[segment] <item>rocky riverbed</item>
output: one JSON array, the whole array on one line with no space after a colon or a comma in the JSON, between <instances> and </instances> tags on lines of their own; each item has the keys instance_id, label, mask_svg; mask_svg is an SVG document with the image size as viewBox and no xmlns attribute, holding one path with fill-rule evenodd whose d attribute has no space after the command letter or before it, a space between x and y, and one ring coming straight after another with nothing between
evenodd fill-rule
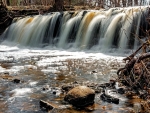
<instances>
[{"instance_id":1,"label":"rocky riverbed","mask_svg":"<svg viewBox=\"0 0 150 113\"><path fill-rule=\"evenodd\" d=\"M110 80L115 80L117 77L116 71L125 65L122 62L123 57L116 56L112 54L113 55L107 55L97 52L93 53L89 51L85 52L77 52L74 50L67 50L69 51L51 49L47 47L42 49L34 48L27 48L16 46L7 46L2 44L0 47L0 56L1 54L0 63L0 103L1 109L0 107L0 112L17 113L15 112L26 113L36 112L34 113L48 112L44 109L41 109L40 104L40 100L53 104L53 109L49 112L56 113L76 113L89 112L94 113L105 112L110 113L108 112L114 113L118 112L118 113L122 112L126 113L127 112L134 112L141 105L137 103L143 100L135 98L128 100L125 95L119 94L115 91L107 89L108 93L112 96L119 99L119 104L111 103L103 101L100 97L101 93L101 87L97 87L98 85L110 82ZM88 108L80 109L75 108L70 104L64 100L65 94L67 94L62 91L62 87L66 85L71 86L71 84L75 84L79 86L92 86L93 83L93 89L96 91L94 100L94 104Z\"/></svg>"}]
</instances>

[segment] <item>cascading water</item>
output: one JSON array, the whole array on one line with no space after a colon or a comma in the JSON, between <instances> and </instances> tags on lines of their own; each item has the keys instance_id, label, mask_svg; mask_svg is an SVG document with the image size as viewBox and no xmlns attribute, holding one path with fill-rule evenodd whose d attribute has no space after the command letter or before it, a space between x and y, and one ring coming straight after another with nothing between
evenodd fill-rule
<instances>
[{"instance_id":1,"label":"cascading water","mask_svg":"<svg viewBox=\"0 0 150 113\"><path fill-rule=\"evenodd\" d=\"M46 112L41 109L39 104L40 100L48 100L60 107L59 108L53 109L52 112L60 113L65 112L76 113L84 112L84 108L82 111L75 109L66 103L62 97L60 90L63 84L71 83L87 83L89 86L89 82L96 83L95 87L99 90L98 84L108 83L109 81L117 78L117 70L125 65L121 61L126 54L124 51L121 55L117 52L114 57L114 52L109 54L108 53L104 54L102 52L107 51L113 48L121 50L128 48L136 48L139 42L139 38L147 37L145 35L139 28L144 30L149 29L146 20L148 16L149 8L147 7L131 7L129 8L112 8L108 10L95 10L87 11L65 12L60 12L50 13L46 15L29 16L24 18L16 18L11 25L0 38L1 41L3 41L0 45L0 103L0 112L5 113L23 113ZM101 101L100 98L95 98L95 108L89 111L92 113L103 112L118 112L118 113L135 111L132 108L131 100L128 100L121 95L117 95L113 91L112 95L116 98L119 98L120 104L117 105ZM74 49L69 51L58 49L59 48L69 49L70 47L80 49L89 49L92 51L74 51ZM18 44L30 47L20 47ZM15 80L20 81L16 85ZM33 48L31 47L44 47L42 48ZM105 109L101 106L106 106L106 109ZM138 101L142 101L138 99Z\"/></svg>"},{"instance_id":2,"label":"cascading water","mask_svg":"<svg viewBox=\"0 0 150 113\"><path fill-rule=\"evenodd\" d=\"M31 17L26 17L18 20L12 24L2 36L9 41L21 44L21 45L39 47L48 45L49 46L56 46L60 48L67 48L72 47L82 49L88 49L95 46L102 50L107 50L111 48L118 48L122 51L124 49L131 48L135 48L138 44L137 40L137 36L140 34L139 27L147 29L147 25L146 21L145 21L148 15L149 7L130 7L128 8L114 8L107 10L97 10L73 12L66 12L60 13L58 12L45 15L39 15Z\"/></svg>"}]
</instances>

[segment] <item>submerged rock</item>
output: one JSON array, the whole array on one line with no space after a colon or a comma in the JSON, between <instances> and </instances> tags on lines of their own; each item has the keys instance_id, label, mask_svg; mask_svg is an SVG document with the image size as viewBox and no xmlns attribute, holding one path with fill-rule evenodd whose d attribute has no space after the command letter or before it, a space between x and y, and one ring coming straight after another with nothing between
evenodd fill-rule
<instances>
[{"instance_id":1,"label":"submerged rock","mask_svg":"<svg viewBox=\"0 0 150 113\"><path fill-rule=\"evenodd\" d=\"M84 86L80 86L76 87L70 90L65 97L64 100L68 102L74 106L74 107L83 108L81 107L86 107L86 106L94 104L95 92L94 90L89 88L90 87Z\"/></svg>"},{"instance_id":2,"label":"submerged rock","mask_svg":"<svg viewBox=\"0 0 150 113\"><path fill-rule=\"evenodd\" d=\"M49 111L53 109L54 108L55 108L52 104L47 102L43 100L40 100L40 108L43 108L47 111Z\"/></svg>"},{"instance_id":3,"label":"submerged rock","mask_svg":"<svg viewBox=\"0 0 150 113\"><path fill-rule=\"evenodd\" d=\"M99 97L102 99L102 100L110 103L119 104L119 99L117 98L115 98L111 96L104 93Z\"/></svg>"},{"instance_id":4,"label":"submerged rock","mask_svg":"<svg viewBox=\"0 0 150 113\"><path fill-rule=\"evenodd\" d=\"M18 79L14 79L13 82L16 83L20 83L22 81Z\"/></svg>"},{"instance_id":5,"label":"submerged rock","mask_svg":"<svg viewBox=\"0 0 150 113\"><path fill-rule=\"evenodd\" d=\"M45 91L50 89L49 85L47 85L43 87L42 90Z\"/></svg>"},{"instance_id":6,"label":"submerged rock","mask_svg":"<svg viewBox=\"0 0 150 113\"><path fill-rule=\"evenodd\" d=\"M71 90L71 89L75 87L72 85L63 85L62 88L63 91L67 92Z\"/></svg>"}]
</instances>

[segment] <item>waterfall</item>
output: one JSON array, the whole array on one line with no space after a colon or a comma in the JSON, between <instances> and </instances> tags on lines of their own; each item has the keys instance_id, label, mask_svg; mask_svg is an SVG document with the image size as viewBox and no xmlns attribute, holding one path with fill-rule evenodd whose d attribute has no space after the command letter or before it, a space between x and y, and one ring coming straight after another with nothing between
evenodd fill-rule
<instances>
[{"instance_id":1,"label":"waterfall","mask_svg":"<svg viewBox=\"0 0 150 113\"><path fill-rule=\"evenodd\" d=\"M95 17L91 22L88 28L86 35L85 34L86 39L83 44L85 46L83 47L84 49L89 47L92 43L88 43L93 39L95 40L96 38L100 38L98 37L97 36L101 35L99 34L100 30L99 28L100 26L101 20L107 17L103 15L99 15Z\"/></svg>"},{"instance_id":2,"label":"waterfall","mask_svg":"<svg viewBox=\"0 0 150 113\"><path fill-rule=\"evenodd\" d=\"M70 19L65 23L63 28L65 29L62 29L61 33L60 37L61 35L61 37L58 43L58 47L64 47L66 44L66 42L69 37L71 37L72 34L71 34L74 28L75 30L74 29L74 33L76 29L77 30L78 29L78 25L79 25L82 18L82 12L78 14L74 17Z\"/></svg>"},{"instance_id":3,"label":"waterfall","mask_svg":"<svg viewBox=\"0 0 150 113\"><path fill-rule=\"evenodd\" d=\"M49 21L49 25L48 23L49 26L48 27L46 36L45 36L47 40L45 41L44 39L45 43L50 43L51 45L54 37L55 28L60 26L57 25L57 21L60 21L58 20L61 15L59 12L57 12L53 14L53 17L52 15ZM58 30L58 29L57 28L57 30ZM50 31L50 32L49 33L49 31Z\"/></svg>"},{"instance_id":4,"label":"waterfall","mask_svg":"<svg viewBox=\"0 0 150 113\"><path fill-rule=\"evenodd\" d=\"M148 16L149 8L145 6L140 7L118 8L112 8L108 10L104 9L98 10L93 10L70 12L61 12L50 13L46 15L42 15L30 16L23 18L18 19L14 21L1 37L8 41L16 43L21 45L28 46L36 47L51 46L55 46L59 48L63 48L67 49L71 47L81 49L89 49L95 46L102 50L108 50L112 48L118 48L119 51L130 48L136 48L138 43L138 36L142 34L139 28L143 28L147 29L147 22L145 21Z\"/></svg>"},{"instance_id":5,"label":"waterfall","mask_svg":"<svg viewBox=\"0 0 150 113\"><path fill-rule=\"evenodd\" d=\"M112 46L112 41L113 41L116 29L118 25L119 20L124 16L124 13L121 13L119 14L113 18L111 22L108 27L104 36L103 45L104 47L102 48L106 48L104 49L110 48L111 44Z\"/></svg>"},{"instance_id":6,"label":"waterfall","mask_svg":"<svg viewBox=\"0 0 150 113\"><path fill-rule=\"evenodd\" d=\"M85 40L85 36L87 32L87 27L88 29L89 24L93 18L95 14L95 12L91 11L92 12L88 12L85 16L81 22L81 24L78 31L75 43L76 48L77 47L81 47L81 48L85 45L82 45L83 41Z\"/></svg>"},{"instance_id":7,"label":"waterfall","mask_svg":"<svg viewBox=\"0 0 150 113\"><path fill-rule=\"evenodd\" d=\"M133 18L134 16L132 11L134 10L130 9L127 9L129 10L125 11L126 14L123 18L123 25L121 29L120 37L119 42L119 46L122 52L123 49L126 49L127 45L127 43L130 37L132 24L133 22Z\"/></svg>"}]
</instances>

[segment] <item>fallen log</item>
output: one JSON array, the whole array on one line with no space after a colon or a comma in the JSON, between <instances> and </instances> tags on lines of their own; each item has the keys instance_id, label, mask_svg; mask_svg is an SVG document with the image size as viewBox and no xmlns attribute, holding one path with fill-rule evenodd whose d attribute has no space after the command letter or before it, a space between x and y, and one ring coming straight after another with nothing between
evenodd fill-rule
<instances>
[{"instance_id":1,"label":"fallen log","mask_svg":"<svg viewBox=\"0 0 150 113\"><path fill-rule=\"evenodd\" d=\"M120 68L117 72L118 77L119 76L121 71L125 71L123 72L126 76L126 74L124 73L129 72L131 71L133 67L136 62L138 63L143 60L147 58L150 58L150 53L145 53L136 58L132 58L132 60L131 60L126 64L124 68Z\"/></svg>"}]
</instances>

